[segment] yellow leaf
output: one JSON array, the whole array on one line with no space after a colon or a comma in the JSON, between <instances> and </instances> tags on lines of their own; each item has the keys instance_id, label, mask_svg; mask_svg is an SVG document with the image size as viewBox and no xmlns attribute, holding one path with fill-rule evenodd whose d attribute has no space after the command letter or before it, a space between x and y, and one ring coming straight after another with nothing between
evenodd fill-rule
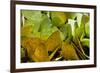
<instances>
[{"instance_id":1,"label":"yellow leaf","mask_svg":"<svg viewBox=\"0 0 100 73\"><path fill-rule=\"evenodd\" d=\"M46 42L46 48L49 50L47 51L52 51L57 48L57 46L61 45L61 41L60 32L59 31L55 31L55 32L51 34L51 37L50 35Z\"/></svg>"},{"instance_id":2,"label":"yellow leaf","mask_svg":"<svg viewBox=\"0 0 100 73\"><path fill-rule=\"evenodd\" d=\"M74 48L71 44L64 42L62 44L62 52L61 53L63 57L67 60L78 60L79 58Z\"/></svg>"},{"instance_id":3,"label":"yellow leaf","mask_svg":"<svg viewBox=\"0 0 100 73\"><path fill-rule=\"evenodd\" d=\"M32 33L33 29L33 26L31 25L28 25L21 27L21 36L28 36Z\"/></svg>"},{"instance_id":4,"label":"yellow leaf","mask_svg":"<svg viewBox=\"0 0 100 73\"><path fill-rule=\"evenodd\" d=\"M47 50L45 46L43 45L45 44L41 44L38 46L37 47L35 51L33 56L31 57L33 58L37 59L35 60L39 62L49 61L48 51Z\"/></svg>"},{"instance_id":5,"label":"yellow leaf","mask_svg":"<svg viewBox=\"0 0 100 73\"><path fill-rule=\"evenodd\" d=\"M22 46L26 49L27 49L28 56L34 61L39 61L37 62L45 61L49 61L49 59L48 52L45 46L44 41L38 38L23 38L21 41Z\"/></svg>"},{"instance_id":6,"label":"yellow leaf","mask_svg":"<svg viewBox=\"0 0 100 73\"><path fill-rule=\"evenodd\" d=\"M55 25L60 27L61 26L65 24L67 18L65 13L63 12L51 12L51 18L54 25L55 23Z\"/></svg>"}]
</instances>

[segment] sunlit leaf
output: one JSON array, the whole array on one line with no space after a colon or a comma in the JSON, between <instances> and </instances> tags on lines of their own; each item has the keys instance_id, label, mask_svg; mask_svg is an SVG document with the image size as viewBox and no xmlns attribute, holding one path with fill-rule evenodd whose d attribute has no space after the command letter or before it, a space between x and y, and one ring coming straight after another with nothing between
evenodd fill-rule
<instances>
[{"instance_id":1,"label":"sunlit leaf","mask_svg":"<svg viewBox=\"0 0 100 73\"><path fill-rule=\"evenodd\" d=\"M70 24L72 33L73 36L75 33L74 29L75 31L75 26L76 20L70 19L68 19L68 24Z\"/></svg>"},{"instance_id":2,"label":"sunlit leaf","mask_svg":"<svg viewBox=\"0 0 100 73\"><path fill-rule=\"evenodd\" d=\"M83 14L82 13L78 13L77 16L77 21L78 27L80 27Z\"/></svg>"},{"instance_id":3,"label":"sunlit leaf","mask_svg":"<svg viewBox=\"0 0 100 73\"><path fill-rule=\"evenodd\" d=\"M86 38L85 38L81 40L82 45L88 47L89 49L90 41L90 40Z\"/></svg>"}]
</instances>

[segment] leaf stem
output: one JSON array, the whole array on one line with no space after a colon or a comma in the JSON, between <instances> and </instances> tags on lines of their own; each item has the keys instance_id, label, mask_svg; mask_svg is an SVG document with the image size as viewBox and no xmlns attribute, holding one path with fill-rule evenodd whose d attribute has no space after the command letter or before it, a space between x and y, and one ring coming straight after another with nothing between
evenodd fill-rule
<instances>
[{"instance_id":1,"label":"leaf stem","mask_svg":"<svg viewBox=\"0 0 100 73\"><path fill-rule=\"evenodd\" d=\"M49 57L50 59L51 60L59 48L59 46L57 47L56 48L51 54Z\"/></svg>"}]
</instances>

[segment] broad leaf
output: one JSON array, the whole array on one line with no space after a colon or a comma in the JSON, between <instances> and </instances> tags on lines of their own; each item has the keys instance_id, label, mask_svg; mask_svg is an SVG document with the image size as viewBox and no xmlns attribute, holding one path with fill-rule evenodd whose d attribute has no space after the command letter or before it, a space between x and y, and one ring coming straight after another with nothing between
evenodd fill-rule
<instances>
[{"instance_id":1,"label":"broad leaf","mask_svg":"<svg viewBox=\"0 0 100 73\"><path fill-rule=\"evenodd\" d=\"M63 12L51 12L51 16L52 22L53 24L59 27L65 24L66 20L66 14Z\"/></svg>"},{"instance_id":2,"label":"broad leaf","mask_svg":"<svg viewBox=\"0 0 100 73\"><path fill-rule=\"evenodd\" d=\"M64 42L62 44L62 53L61 53L63 57L67 60L79 60L79 58L74 48L71 44Z\"/></svg>"},{"instance_id":3,"label":"broad leaf","mask_svg":"<svg viewBox=\"0 0 100 73\"><path fill-rule=\"evenodd\" d=\"M55 31L55 32L51 34L53 35L50 35L46 42L46 46L48 50L48 51L52 51L58 47L60 44L61 46L61 40L59 31Z\"/></svg>"},{"instance_id":4,"label":"broad leaf","mask_svg":"<svg viewBox=\"0 0 100 73\"><path fill-rule=\"evenodd\" d=\"M63 25L60 29L60 30L63 34L64 35L64 39L62 40L71 40L72 36L72 32L71 25L70 24L67 24Z\"/></svg>"},{"instance_id":5,"label":"broad leaf","mask_svg":"<svg viewBox=\"0 0 100 73\"><path fill-rule=\"evenodd\" d=\"M22 47L24 47L27 51L29 58L31 58L33 62L34 61L39 61L37 62L45 61L49 61L48 51L47 50L44 43L46 43L44 41L38 38L23 38L21 41Z\"/></svg>"}]
</instances>

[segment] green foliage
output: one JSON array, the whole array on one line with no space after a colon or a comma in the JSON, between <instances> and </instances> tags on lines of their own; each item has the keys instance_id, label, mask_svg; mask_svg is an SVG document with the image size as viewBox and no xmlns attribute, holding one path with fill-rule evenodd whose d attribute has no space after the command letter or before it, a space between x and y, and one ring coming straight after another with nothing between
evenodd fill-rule
<instances>
[{"instance_id":1,"label":"green foliage","mask_svg":"<svg viewBox=\"0 0 100 73\"><path fill-rule=\"evenodd\" d=\"M53 61L71 60L84 60L89 59L89 55L88 55L90 47L90 20L89 22L90 17L88 13L72 12L63 12L45 11L27 10L21 10L21 59L26 59L26 55L28 55L27 63L28 62L36 62Z\"/></svg>"}]
</instances>

